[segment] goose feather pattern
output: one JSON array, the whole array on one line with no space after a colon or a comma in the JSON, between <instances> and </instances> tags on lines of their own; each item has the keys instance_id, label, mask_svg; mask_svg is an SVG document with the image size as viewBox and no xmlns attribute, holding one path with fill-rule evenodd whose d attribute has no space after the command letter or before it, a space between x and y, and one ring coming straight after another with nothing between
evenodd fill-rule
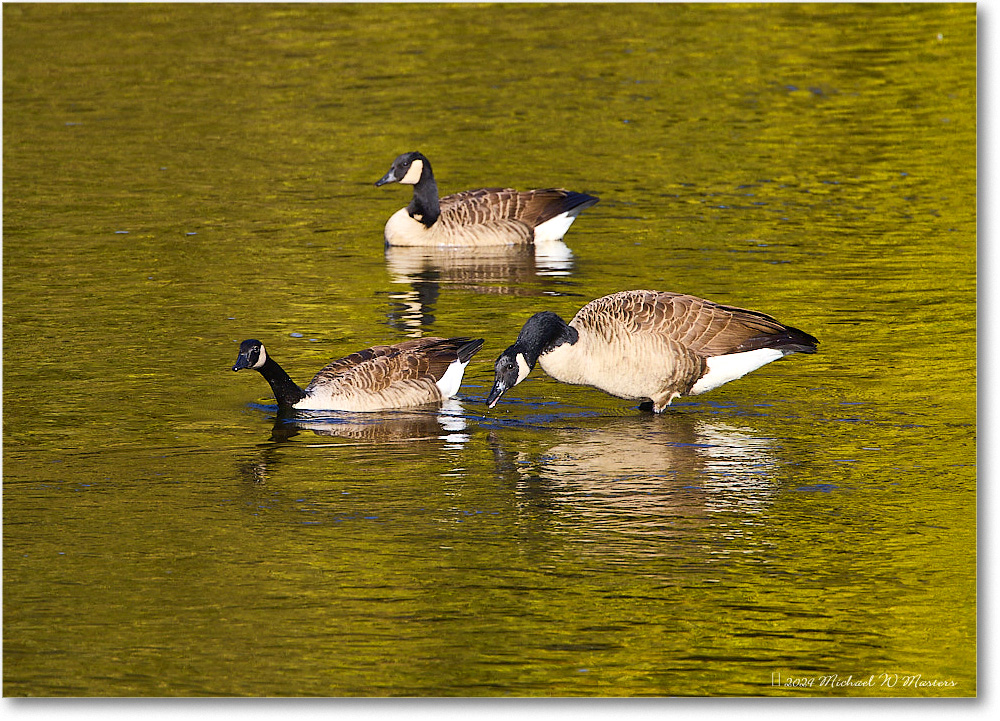
<instances>
[{"instance_id":1,"label":"goose feather pattern","mask_svg":"<svg viewBox=\"0 0 1000 721\"><path fill-rule=\"evenodd\" d=\"M548 375L563 382L594 386L620 398L651 400L655 412L663 411L675 397L706 392L793 352L815 353L818 341L807 333L783 324L766 314L713 302L687 294L649 290L630 290L609 295L585 304L568 324L552 312L537 313L525 325L516 342L497 359L495 384L489 398L491 408L505 391L525 378L537 361Z\"/></svg>"},{"instance_id":2,"label":"goose feather pattern","mask_svg":"<svg viewBox=\"0 0 1000 721\"><path fill-rule=\"evenodd\" d=\"M438 197L437 187L429 161L419 152L410 152L397 157L386 175L376 182L377 186L392 182L414 185L414 193L412 203L391 216L385 227L385 241L387 245L408 246L476 246L522 244L562 239L579 213L597 203L599 198L587 194L556 188L519 191L509 188L481 188Z\"/></svg>"},{"instance_id":3,"label":"goose feather pattern","mask_svg":"<svg viewBox=\"0 0 1000 721\"><path fill-rule=\"evenodd\" d=\"M255 340L243 341L234 370L251 369L258 370L270 384L280 407L304 410L333 410L365 412L407 407L442 401L456 394L460 386L465 368L473 355L482 348L483 339L457 338L425 338L411 340L392 345L380 345L359 351L332 362L320 370L304 389L300 389L267 353L262 343Z\"/></svg>"}]
</instances>

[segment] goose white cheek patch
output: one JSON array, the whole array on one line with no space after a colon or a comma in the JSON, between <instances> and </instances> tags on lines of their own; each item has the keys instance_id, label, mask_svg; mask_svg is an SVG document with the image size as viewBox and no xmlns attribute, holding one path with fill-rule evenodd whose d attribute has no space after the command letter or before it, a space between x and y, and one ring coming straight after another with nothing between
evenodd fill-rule
<instances>
[{"instance_id":1,"label":"goose white cheek patch","mask_svg":"<svg viewBox=\"0 0 1000 721\"><path fill-rule=\"evenodd\" d=\"M407 172L399 182L402 184L414 184L418 183L422 175L423 165L423 161L419 159L415 159L412 163Z\"/></svg>"},{"instance_id":2,"label":"goose white cheek patch","mask_svg":"<svg viewBox=\"0 0 1000 721\"><path fill-rule=\"evenodd\" d=\"M519 371L516 384L519 384L529 375L532 370L525 359L524 355L519 353L516 357Z\"/></svg>"}]
</instances>

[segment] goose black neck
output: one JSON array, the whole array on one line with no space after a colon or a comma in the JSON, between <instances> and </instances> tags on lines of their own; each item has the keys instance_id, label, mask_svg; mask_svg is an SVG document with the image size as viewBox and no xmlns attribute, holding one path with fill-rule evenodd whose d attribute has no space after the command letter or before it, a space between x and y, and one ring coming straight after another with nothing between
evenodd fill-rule
<instances>
[{"instance_id":1,"label":"goose black neck","mask_svg":"<svg viewBox=\"0 0 1000 721\"><path fill-rule=\"evenodd\" d=\"M565 322L562 318L552 311L544 311L535 314L526 322L514 344L515 351L522 354L532 369L540 356L553 350L564 343L575 344L579 338L579 334L577 330Z\"/></svg>"},{"instance_id":2,"label":"goose black neck","mask_svg":"<svg viewBox=\"0 0 1000 721\"><path fill-rule=\"evenodd\" d=\"M276 400L281 408L288 408L306 397L306 393L293 381L277 362L268 356L263 365L257 369L271 387Z\"/></svg>"},{"instance_id":3,"label":"goose black neck","mask_svg":"<svg viewBox=\"0 0 1000 721\"><path fill-rule=\"evenodd\" d=\"M413 197L408 207L408 214L418 220L426 227L433 225L440 216L440 210L438 190L430 165L426 158L422 158L423 167L420 179L414 186Z\"/></svg>"}]
</instances>

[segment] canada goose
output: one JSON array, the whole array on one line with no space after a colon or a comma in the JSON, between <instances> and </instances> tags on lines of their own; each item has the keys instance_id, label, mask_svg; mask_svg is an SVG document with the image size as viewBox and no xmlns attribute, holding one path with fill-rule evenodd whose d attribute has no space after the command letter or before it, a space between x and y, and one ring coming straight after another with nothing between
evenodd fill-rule
<instances>
[{"instance_id":1,"label":"canada goose","mask_svg":"<svg viewBox=\"0 0 1000 721\"><path fill-rule=\"evenodd\" d=\"M507 188L487 188L465 191L439 198L437 187L428 158L418 152L408 152L397 157L386 174L376 182L376 186L397 182L415 186L411 203L391 216L385 227L384 237L387 245L419 246L471 246L517 244L561 239L580 212L598 202L598 197L561 189L540 189L521 192Z\"/></svg>"},{"instance_id":2,"label":"canada goose","mask_svg":"<svg viewBox=\"0 0 1000 721\"><path fill-rule=\"evenodd\" d=\"M594 300L581 308L569 324L552 311L536 313L525 323L515 343L501 354L495 363L495 383L486 401L491 409L503 393L525 379L538 361L547 374L562 382L590 385L622 398L651 400L653 412L662 412L677 396L702 394L739 377L793 352L815 353L818 339L800 330L782 324L764 313L718 304L689 295L649 290L628 290Z\"/></svg>"},{"instance_id":3,"label":"canada goose","mask_svg":"<svg viewBox=\"0 0 1000 721\"><path fill-rule=\"evenodd\" d=\"M461 384L465 368L473 355L482 347L484 340L460 337L448 339L429 337L387 346L377 346L356 352L333 362L321 369L304 389L300 388L268 354L260 341L253 339L243 341L232 370L255 369L269 382L280 410L335 410L364 412L406 407L441 401L456 394Z\"/></svg>"}]
</instances>

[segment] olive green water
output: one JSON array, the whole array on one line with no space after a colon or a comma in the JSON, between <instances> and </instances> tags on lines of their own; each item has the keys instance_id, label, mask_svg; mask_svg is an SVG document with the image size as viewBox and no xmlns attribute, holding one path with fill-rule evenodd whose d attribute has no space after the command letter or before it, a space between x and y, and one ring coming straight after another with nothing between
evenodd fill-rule
<instances>
[{"instance_id":1,"label":"olive green water","mask_svg":"<svg viewBox=\"0 0 1000 721\"><path fill-rule=\"evenodd\" d=\"M976 695L976 120L975 5L751 6L3 5L3 594L4 695L565 695L965 696ZM616 290L645 287L682 291L767 312L820 338L821 354L791 357L655 417L593 389L558 384L539 371L486 412L493 360L532 312L550 308L569 318L585 301ZM372 187L396 154L415 148L430 156L443 193L484 185L563 186L602 197L565 236L572 255L384 252L380 228L409 198L405 187ZM239 340L255 336L302 383L329 360L370 344L424 334L486 337L455 407L355 417L331 415L276 425L267 386L256 374L230 372Z\"/></svg>"}]
</instances>

